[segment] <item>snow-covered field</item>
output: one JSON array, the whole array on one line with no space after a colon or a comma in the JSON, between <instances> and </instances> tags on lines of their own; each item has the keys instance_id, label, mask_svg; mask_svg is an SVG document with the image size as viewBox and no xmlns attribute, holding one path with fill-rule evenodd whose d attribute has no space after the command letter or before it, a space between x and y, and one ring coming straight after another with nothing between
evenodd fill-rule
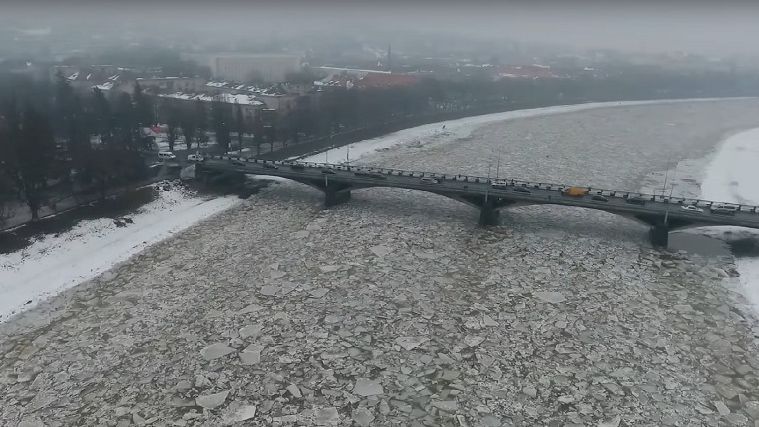
<instances>
[{"instance_id":1,"label":"snow-covered field","mask_svg":"<svg viewBox=\"0 0 759 427\"><path fill-rule=\"evenodd\" d=\"M726 139L722 144L706 169L701 186L701 198L709 200L718 200L740 204L759 205L759 138L759 127L736 134ZM759 312L759 258L738 258L735 263L740 275L739 279L742 289L758 314ZM741 235L750 234L759 235L759 230L740 230Z\"/></svg>"},{"instance_id":2,"label":"snow-covered field","mask_svg":"<svg viewBox=\"0 0 759 427\"><path fill-rule=\"evenodd\" d=\"M149 246L195 223L237 203L237 197L201 198L183 191L180 187L172 186L170 190L159 190L158 198L142 207L129 217L134 222L119 228L111 218L83 220L71 229L59 234L43 236L24 249L10 254L0 255L0 320L4 320L13 314L32 307L42 300L63 290L100 274Z\"/></svg>"}]
</instances>

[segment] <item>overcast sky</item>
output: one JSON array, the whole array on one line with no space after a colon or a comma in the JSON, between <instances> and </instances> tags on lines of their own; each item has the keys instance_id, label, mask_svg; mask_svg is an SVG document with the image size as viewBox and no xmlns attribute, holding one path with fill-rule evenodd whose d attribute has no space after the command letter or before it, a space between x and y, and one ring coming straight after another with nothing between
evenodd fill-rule
<instances>
[{"instance_id":1,"label":"overcast sky","mask_svg":"<svg viewBox=\"0 0 759 427\"><path fill-rule=\"evenodd\" d=\"M573 0L550 2L435 1L419 2L386 0L356 1L209 1L127 0L115 1L59 0L50 2L29 0L11 5L8 0L3 0L0 12L7 17L23 16L42 25L87 22L122 22L128 18L154 23L157 32L175 25L191 31L196 28L237 35L316 29L353 31L365 24L392 30L417 29L456 34L475 34L496 40L505 38L552 43L560 43L589 48L610 48L642 52L685 51L714 55L740 53L759 54L759 2L733 1L585 1Z\"/></svg>"}]
</instances>

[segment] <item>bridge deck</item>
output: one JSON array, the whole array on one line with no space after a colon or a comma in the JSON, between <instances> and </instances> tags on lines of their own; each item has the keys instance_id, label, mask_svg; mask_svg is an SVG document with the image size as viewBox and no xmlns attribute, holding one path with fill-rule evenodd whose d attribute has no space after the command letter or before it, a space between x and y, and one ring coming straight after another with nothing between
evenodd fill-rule
<instances>
[{"instance_id":1,"label":"bridge deck","mask_svg":"<svg viewBox=\"0 0 759 427\"><path fill-rule=\"evenodd\" d=\"M350 165L283 161L267 161L250 158L226 156L214 156L203 160L201 169L214 171L277 176L304 182L319 183L320 188L327 189L331 186L343 186L338 191L369 187L389 187L421 190L465 199L474 197L518 204L551 204L589 208L611 212L640 219L652 224L657 222L674 227L700 225L727 225L759 228L759 207L751 205L742 205L697 199L691 199L588 187L589 194L578 197L565 196L561 191L571 186L565 185L503 178L497 180L484 177L413 171ZM715 213L710 208L718 205L732 206L736 210L732 213ZM686 205L697 205L702 211L683 210ZM606 201L592 199L599 195L605 196ZM631 203L629 199L642 199L639 204ZM421 178L431 178L437 181L425 180Z\"/></svg>"}]
</instances>

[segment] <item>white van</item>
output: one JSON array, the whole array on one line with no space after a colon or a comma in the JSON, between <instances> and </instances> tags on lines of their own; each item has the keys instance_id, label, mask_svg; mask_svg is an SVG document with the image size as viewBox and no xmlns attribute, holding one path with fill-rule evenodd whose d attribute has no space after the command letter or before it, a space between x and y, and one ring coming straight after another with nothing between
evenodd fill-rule
<instances>
[{"instance_id":1,"label":"white van","mask_svg":"<svg viewBox=\"0 0 759 427\"><path fill-rule=\"evenodd\" d=\"M162 151L158 153L158 159L161 160L176 160L176 156L173 152L167 151Z\"/></svg>"},{"instance_id":2,"label":"white van","mask_svg":"<svg viewBox=\"0 0 759 427\"><path fill-rule=\"evenodd\" d=\"M710 212L714 214L723 215L734 215L738 210L738 206L721 204L717 204L710 207Z\"/></svg>"}]
</instances>

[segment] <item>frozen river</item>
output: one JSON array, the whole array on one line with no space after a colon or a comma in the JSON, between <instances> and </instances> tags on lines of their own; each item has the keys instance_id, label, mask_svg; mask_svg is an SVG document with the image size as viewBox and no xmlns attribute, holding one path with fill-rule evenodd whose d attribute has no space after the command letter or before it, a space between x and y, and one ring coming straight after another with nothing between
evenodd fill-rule
<instances>
[{"instance_id":1,"label":"frozen river","mask_svg":"<svg viewBox=\"0 0 759 427\"><path fill-rule=\"evenodd\" d=\"M398 189L355 190L351 202L323 211L318 192L299 184L279 182L259 194L148 249L109 272L0 325L0 421L44 421L47 425L141 423L188 425L219 425L249 420L259 425L469 425L473 426L590 425L752 425L759 417L759 364L755 318L742 295L725 286L724 279L736 273L732 259L663 252L649 248L643 225L602 212L546 206L506 210L501 227L477 228L477 211L437 195ZM530 179L633 189L661 187L677 165L675 193L695 189L720 141L731 134L759 126L759 100L731 100L612 107L529 115L468 125L459 122L404 131L371 142L383 151L362 150L364 156L354 161L393 167L485 175L500 162L499 174ZM327 154L337 159L348 152Z\"/></svg>"}]
</instances>

